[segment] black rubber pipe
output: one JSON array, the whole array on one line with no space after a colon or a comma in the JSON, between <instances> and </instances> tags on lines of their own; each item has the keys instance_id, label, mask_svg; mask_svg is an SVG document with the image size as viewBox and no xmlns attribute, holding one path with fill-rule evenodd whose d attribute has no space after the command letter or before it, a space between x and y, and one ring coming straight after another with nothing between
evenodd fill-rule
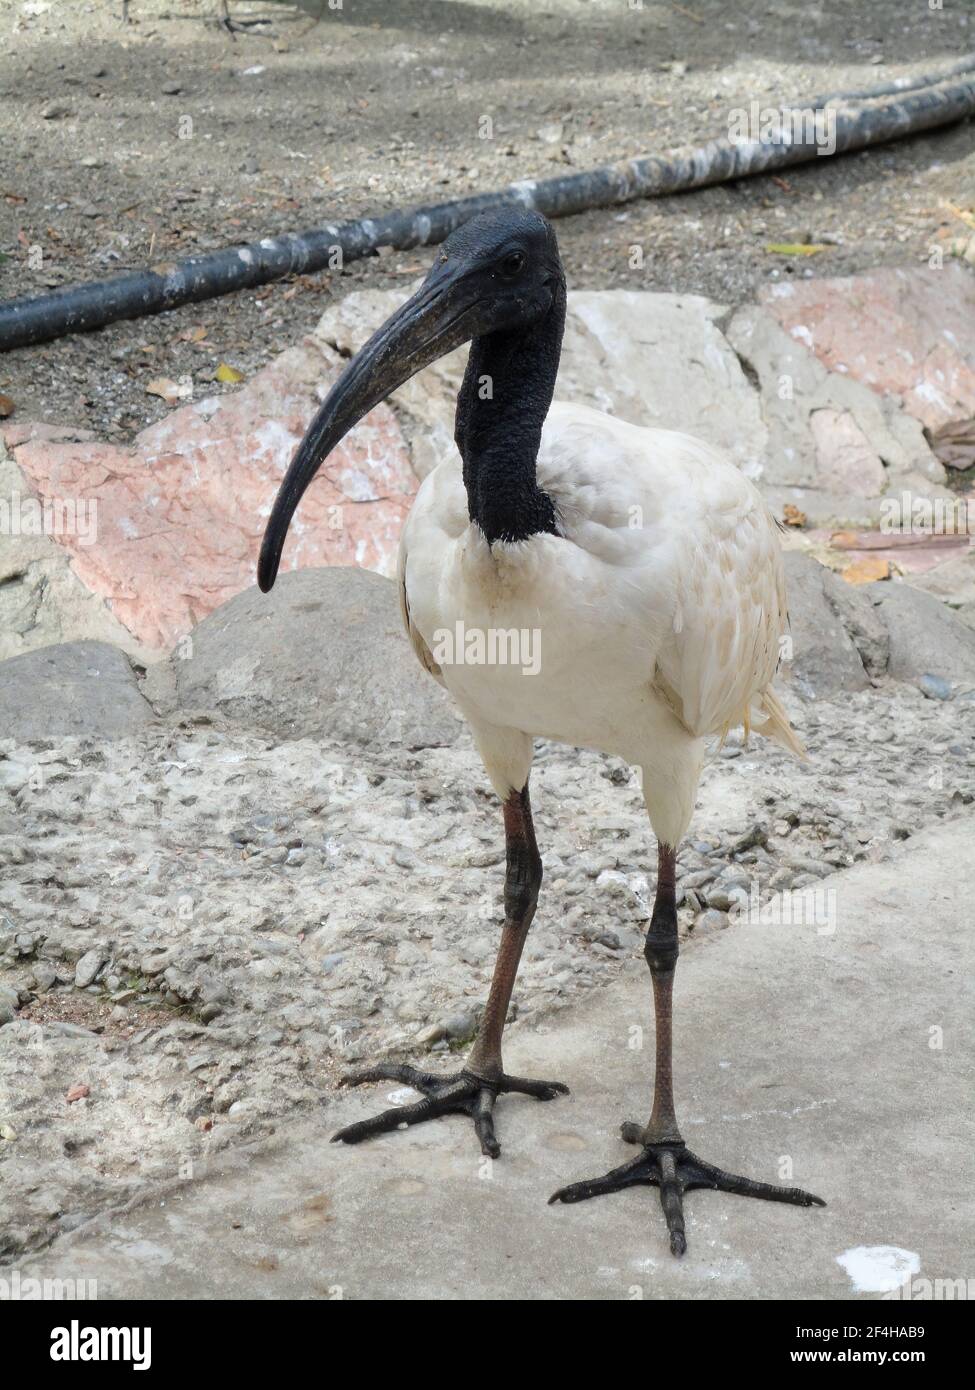
<instances>
[{"instance_id":1,"label":"black rubber pipe","mask_svg":"<svg viewBox=\"0 0 975 1390\"><path fill-rule=\"evenodd\" d=\"M0 303L0 352L53 340L70 333L98 329L117 320L140 317L260 285L297 273L312 273L328 267L340 250L342 264L361 258L382 246L404 249L440 242L475 213L500 204L519 203L556 218L600 207L684 191L759 174L823 156L822 138L809 129L796 136L786 113L780 139L720 140L664 158L640 157L580 173L539 180L524 180L500 190L435 205L337 224L298 234L288 234L183 260L164 271L145 269L96 282ZM975 114L975 54L970 54L941 73L904 78L859 93L819 95L781 108L782 112L829 109L835 155L850 152L953 123Z\"/></svg>"}]
</instances>

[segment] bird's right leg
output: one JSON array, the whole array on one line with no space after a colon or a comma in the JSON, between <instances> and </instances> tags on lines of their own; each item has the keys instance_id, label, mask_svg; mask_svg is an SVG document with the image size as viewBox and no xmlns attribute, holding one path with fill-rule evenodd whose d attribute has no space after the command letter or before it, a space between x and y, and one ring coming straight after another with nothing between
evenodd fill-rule
<instances>
[{"instance_id":1,"label":"bird's right leg","mask_svg":"<svg viewBox=\"0 0 975 1390\"><path fill-rule=\"evenodd\" d=\"M576 1182L554 1193L549 1202L574 1203L641 1185L658 1187L673 1254L681 1257L687 1250L683 1205L684 1192L704 1188L801 1206L826 1205L820 1198L799 1188L786 1188L727 1172L688 1151L679 1129L675 1111L672 1060L672 1008L674 976L679 952L676 903L675 850L661 842L658 851L658 881L655 901L644 952L652 979L655 1021L655 1065L652 1110L646 1126L626 1121L620 1129L623 1141L641 1146L641 1154L599 1177Z\"/></svg>"},{"instance_id":2,"label":"bird's right leg","mask_svg":"<svg viewBox=\"0 0 975 1390\"><path fill-rule=\"evenodd\" d=\"M452 1076L440 1076L403 1064L385 1064L349 1075L344 1084L353 1086L381 1080L394 1080L410 1085L424 1096L414 1104L393 1109L340 1130L332 1140L353 1144L376 1135L448 1114L463 1114L473 1119L482 1153L496 1159L501 1149L494 1131L493 1110L497 1095L506 1092L525 1094L544 1101L568 1092L565 1084L510 1076L503 1071L501 1045L503 1029L522 952L535 911L543 867L535 841L527 782L520 792L512 791L503 803L506 842L505 919L491 987L477 1038L465 1068Z\"/></svg>"}]
</instances>

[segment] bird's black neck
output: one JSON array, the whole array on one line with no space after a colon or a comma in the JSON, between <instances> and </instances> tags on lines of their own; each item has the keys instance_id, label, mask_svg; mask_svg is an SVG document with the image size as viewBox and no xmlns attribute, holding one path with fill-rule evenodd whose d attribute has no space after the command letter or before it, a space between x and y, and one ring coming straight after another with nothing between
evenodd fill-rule
<instances>
[{"instance_id":1,"label":"bird's black neck","mask_svg":"<svg viewBox=\"0 0 975 1390\"><path fill-rule=\"evenodd\" d=\"M559 364L566 309L565 284L558 285L549 315L530 327L499 332L474 339L457 404L454 436L463 461L463 473L471 521L479 526L489 543L499 540L519 541L541 532L558 534L555 509L551 498L537 485L536 464L543 425L552 401Z\"/></svg>"}]
</instances>

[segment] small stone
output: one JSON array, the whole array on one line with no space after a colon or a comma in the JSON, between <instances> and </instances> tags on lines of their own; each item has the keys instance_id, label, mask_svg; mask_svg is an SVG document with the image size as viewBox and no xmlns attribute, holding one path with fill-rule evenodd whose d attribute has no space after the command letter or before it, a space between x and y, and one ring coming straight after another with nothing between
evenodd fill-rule
<instances>
[{"instance_id":1,"label":"small stone","mask_svg":"<svg viewBox=\"0 0 975 1390\"><path fill-rule=\"evenodd\" d=\"M230 1118L243 1118L255 1112L257 1108L256 1102L250 1098L243 1098L231 1104L227 1113Z\"/></svg>"},{"instance_id":2,"label":"small stone","mask_svg":"<svg viewBox=\"0 0 975 1390\"><path fill-rule=\"evenodd\" d=\"M166 951L154 956L145 957L141 962L140 970L143 975L150 978L162 974L172 962L173 952Z\"/></svg>"},{"instance_id":3,"label":"small stone","mask_svg":"<svg viewBox=\"0 0 975 1390\"><path fill-rule=\"evenodd\" d=\"M918 687L927 698L946 702L952 698L952 685L942 677L932 673L923 673L918 682Z\"/></svg>"},{"instance_id":4,"label":"small stone","mask_svg":"<svg viewBox=\"0 0 975 1390\"><path fill-rule=\"evenodd\" d=\"M717 876L717 870L713 867L692 872L682 876L680 880L685 889L696 889L712 881Z\"/></svg>"},{"instance_id":5,"label":"small stone","mask_svg":"<svg viewBox=\"0 0 975 1390\"><path fill-rule=\"evenodd\" d=\"M553 122L542 126L537 129L536 134L537 139L543 143L550 144L558 144L563 140L564 128L562 122Z\"/></svg>"},{"instance_id":6,"label":"small stone","mask_svg":"<svg viewBox=\"0 0 975 1390\"><path fill-rule=\"evenodd\" d=\"M470 1014L464 1013L451 1016L444 1021L444 1033L450 1040L463 1042L472 1038L476 1030L476 1019Z\"/></svg>"},{"instance_id":7,"label":"small stone","mask_svg":"<svg viewBox=\"0 0 975 1390\"><path fill-rule=\"evenodd\" d=\"M219 1017L223 1011L220 1005L216 1001L211 1001L204 1005L200 1011L200 1018L204 1023L208 1023Z\"/></svg>"},{"instance_id":8,"label":"small stone","mask_svg":"<svg viewBox=\"0 0 975 1390\"><path fill-rule=\"evenodd\" d=\"M182 83L172 80L165 83L161 90L163 95L177 95L181 93L182 89Z\"/></svg>"},{"instance_id":9,"label":"small stone","mask_svg":"<svg viewBox=\"0 0 975 1390\"><path fill-rule=\"evenodd\" d=\"M93 983L106 962L105 952L98 948L93 948L84 954L77 963L74 982L76 988L86 988Z\"/></svg>"},{"instance_id":10,"label":"small stone","mask_svg":"<svg viewBox=\"0 0 975 1390\"><path fill-rule=\"evenodd\" d=\"M52 987L57 977L57 971L48 962L38 961L34 966L32 972L35 990L40 993L44 993Z\"/></svg>"},{"instance_id":11,"label":"small stone","mask_svg":"<svg viewBox=\"0 0 975 1390\"><path fill-rule=\"evenodd\" d=\"M731 847L733 853L739 854L759 846L766 847L768 839L768 830L764 825L756 824L737 839Z\"/></svg>"},{"instance_id":12,"label":"small stone","mask_svg":"<svg viewBox=\"0 0 975 1390\"><path fill-rule=\"evenodd\" d=\"M426 1026L417 1034L415 1040L420 1046L431 1046L442 1041L445 1037L446 1032L444 1024L439 1023Z\"/></svg>"},{"instance_id":13,"label":"small stone","mask_svg":"<svg viewBox=\"0 0 975 1390\"><path fill-rule=\"evenodd\" d=\"M53 101L44 106L40 113L43 119L48 120L58 119L66 117L71 114L68 107L61 103Z\"/></svg>"},{"instance_id":14,"label":"small stone","mask_svg":"<svg viewBox=\"0 0 975 1390\"><path fill-rule=\"evenodd\" d=\"M722 930L728 927L730 919L725 912L712 909L708 909L700 914L695 923L695 930Z\"/></svg>"}]
</instances>

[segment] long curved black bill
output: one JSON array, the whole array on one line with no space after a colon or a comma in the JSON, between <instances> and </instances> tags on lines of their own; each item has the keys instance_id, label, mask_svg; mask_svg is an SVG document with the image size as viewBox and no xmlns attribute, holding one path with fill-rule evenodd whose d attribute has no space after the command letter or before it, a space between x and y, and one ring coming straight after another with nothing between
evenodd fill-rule
<instances>
[{"instance_id":1,"label":"long curved black bill","mask_svg":"<svg viewBox=\"0 0 975 1390\"><path fill-rule=\"evenodd\" d=\"M476 302L462 277L445 266L437 266L414 296L392 315L350 362L331 389L297 449L277 495L266 527L258 565L258 585L266 593L275 582L289 525L303 495L326 457L365 414L421 369L473 337L478 330L474 323Z\"/></svg>"}]
</instances>

